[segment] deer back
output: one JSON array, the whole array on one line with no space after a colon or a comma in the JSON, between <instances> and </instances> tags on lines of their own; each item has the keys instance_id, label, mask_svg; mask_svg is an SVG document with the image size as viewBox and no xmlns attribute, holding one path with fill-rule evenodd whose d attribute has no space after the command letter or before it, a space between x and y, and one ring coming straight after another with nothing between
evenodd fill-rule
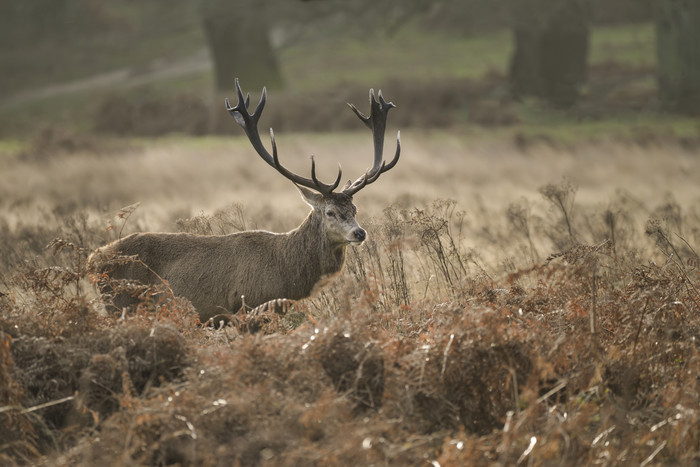
<instances>
[{"instance_id":1,"label":"deer back","mask_svg":"<svg viewBox=\"0 0 700 467\"><path fill-rule=\"evenodd\" d=\"M178 296L184 296L190 300L203 321L216 314L239 311L244 303L252 308L273 299L286 298L295 300L308 297L320 282L341 270L345 257L344 245L333 243L324 232L320 214L312 211L300 227L290 232L281 234L264 231L248 231L222 236L208 236L183 233L135 233L99 249L90 259L90 269L106 273L113 279L125 279L147 285L164 283ZM136 298L120 294L114 297L114 305L119 308L137 303Z\"/></svg>"}]
</instances>

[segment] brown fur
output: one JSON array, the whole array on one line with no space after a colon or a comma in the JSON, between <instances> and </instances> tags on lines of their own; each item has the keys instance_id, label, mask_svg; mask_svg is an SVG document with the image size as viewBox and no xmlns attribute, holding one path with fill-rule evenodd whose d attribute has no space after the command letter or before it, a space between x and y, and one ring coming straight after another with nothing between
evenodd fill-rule
<instances>
[{"instance_id":1,"label":"brown fur","mask_svg":"<svg viewBox=\"0 0 700 467\"><path fill-rule=\"evenodd\" d=\"M202 322L217 314L241 310L244 300L247 307L255 307L273 299L285 298L295 300L307 297L319 286L342 269L345 259L345 249L355 232L360 229L354 218L355 208L350 197L341 193L321 195L300 188L302 195L314 208L299 227L287 233L273 233L265 231L248 231L222 236L209 236L184 233L135 233L98 249L90 258L89 266L92 271L107 274L114 279L126 279L143 284L158 284L165 279L175 295L188 298L197 310ZM138 300L125 293L117 293L113 301L117 310L134 305ZM139 260L120 264L109 260L117 255L136 256ZM102 289L103 293L113 292L107 283ZM333 210L333 218L327 214Z\"/></svg>"}]
</instances>

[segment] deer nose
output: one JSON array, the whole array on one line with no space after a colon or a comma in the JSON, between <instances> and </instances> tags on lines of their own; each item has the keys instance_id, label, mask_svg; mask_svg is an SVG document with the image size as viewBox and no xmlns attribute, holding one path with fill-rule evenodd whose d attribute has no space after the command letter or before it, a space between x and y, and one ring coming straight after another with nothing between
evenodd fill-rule
<instances>
[{"instance_id":1,"label":"deer nose","mask_svg":"<svg viewBox=\"0 0 700 467\"><path fill-rule=\"evenodd\" d=\"M366 231L360 228L359 228L355 230L353 234L359 243L360 242L364 241L366 237Z\"/></svg>"}]
</instances>

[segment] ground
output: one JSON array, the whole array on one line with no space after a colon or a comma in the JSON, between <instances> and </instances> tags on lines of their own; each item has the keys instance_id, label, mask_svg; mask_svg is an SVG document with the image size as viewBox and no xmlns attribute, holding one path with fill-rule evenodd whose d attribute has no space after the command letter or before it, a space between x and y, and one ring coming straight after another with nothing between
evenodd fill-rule
<instances>
[{"instance_id":1,"label":"ground","mask_svg":"<svg viewBox=\"0 0 700 467\"><path fill-rule=\"evenodd\" d=\"M2 184L3 214L2 365L6 443L1 454L6 461L69 465L100 462L172 464L416 464L425 459L444 465L493 462L584 463L607 460L689 462L697 444L697 282L698 189L691 176L698 171L695 150L675 141L643 143L622 139L563 145L536 140L523 145L517 135L402 131L403 156L396 168L356 196L360 224L369 231L369 241L350 251L344 274L328 289L280 314L263 310L239 316L223 329L201 328L186 301L145 302L141 311L124 319L105 314L93 288L85 278L84 261L89 251L110 239L136 230L185 230L212 234L254 227L280 231L295 227L307 210L293 187L258 159L243 138L167 138L149 142L122 141L61 151L58 157L27 159L26 149L3 157ZM307 153L318 154L320 175L331 174L339 160L347 174L361 173L371 160L369 133L278 135L281 156L296 171L308 170Z\"/></svg>"}]
</instances>

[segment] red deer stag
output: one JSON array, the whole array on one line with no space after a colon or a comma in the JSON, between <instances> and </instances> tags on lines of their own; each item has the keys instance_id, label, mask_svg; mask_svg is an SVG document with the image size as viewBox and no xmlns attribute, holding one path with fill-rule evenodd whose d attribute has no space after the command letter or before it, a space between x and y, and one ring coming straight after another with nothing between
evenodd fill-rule
<instances>
[{"instance_id":1,"label":"red deer stag","mask_svg":"<svg viewBox=\"0 0 700 467\"><path fill-rule=\"evenodd\" d=\"M249 114L250 95L244 96L236 79L238 103L232 108L226 98L226 108L245 132L254 148L261 158L283 176L293 182L312 209L300 226L287 233L273 233L261 230L245 231L227 235L213 236L184 233L135 233L99 248L89 258L89 269L102 275L101 292L112 296L112 302L119 311L138 303L138 298L110 286L110 279L120 279L147 285L166 283L175 295L187 298L194 306L203 322L218 314L239 311L243 305L254 307L275 299L298 300L309 296L343 268L347 244L360 244L366 239L366 233L355 220L356 209L352 201L353 195L378 179L380 175L396 166L400 153L400 132L397 138L397 147L393 159L388 164L382 159L387 113L395 105L384 100L380 91L377 99L370 89L370 116L365 116L352 105L348 104L365 125L372 130L374 142L374 161L372 167L353 182L349 181L340 191L335 192L341 180L342 171L339 166L337 179L329 185L317 179L313 157L311 161L311 178L305 178L286 169L279 161L273 133L270 129L272 151L271 155L261 141L257 125L266 102L265 88L254 112ZM122 257L139 258L125 262Z\"/></svg>"}]
</instances>

